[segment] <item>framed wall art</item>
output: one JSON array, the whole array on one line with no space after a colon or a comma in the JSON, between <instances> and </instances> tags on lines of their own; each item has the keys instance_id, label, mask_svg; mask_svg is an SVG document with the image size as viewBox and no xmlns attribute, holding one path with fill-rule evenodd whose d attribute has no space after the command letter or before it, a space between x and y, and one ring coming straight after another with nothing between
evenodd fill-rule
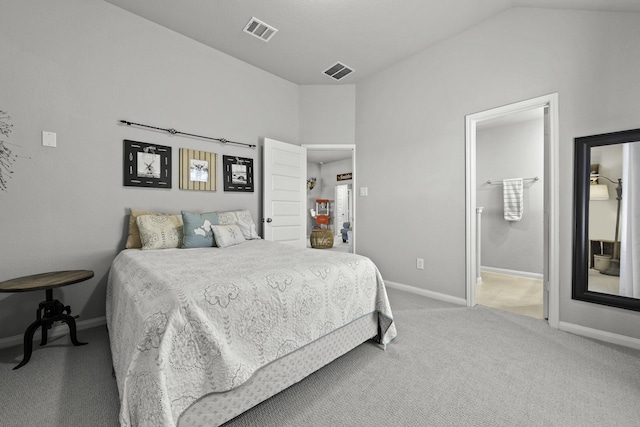
<instances>
[{"instance_id":1,"label":"framed wall art","mask_svg":"<svg viewBox=\"0 0 640 427\"><path fill-rule=\"evenodd\" d=\"M253 159L233 156L223 156L224 191L249 192L254 192Z\"/></svg>"},{"instance_id":2,"label":"framed wall art","mask_svg":"<svg viewBox=\"0 0 640 427\"><path fill-rule=\"evenodd\" d=\"M179 188L189 190L216 191L216 165L217 157L216 153L180 148L180 173Z\"/></svg>"},{"instance_id":3,"label":"framed wall art","mask_svg":"<svg viewBox=\"0 0 640 427\"><path fill-rule=\"evenodd\" d=\"M124 186L133 186L163 188L171 188L171 147L129 140L124 140L124 145L123 149L124 157Z\"/></svg>"}]
</instances>

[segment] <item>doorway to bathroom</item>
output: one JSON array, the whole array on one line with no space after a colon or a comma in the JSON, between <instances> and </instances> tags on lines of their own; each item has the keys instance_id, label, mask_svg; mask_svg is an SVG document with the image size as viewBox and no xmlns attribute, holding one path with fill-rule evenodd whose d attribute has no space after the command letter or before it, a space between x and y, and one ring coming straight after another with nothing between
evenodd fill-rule
<instances>
[{"instance_id":1,"label":"doorway to bathroom","mask_svg":"<svg viewBox=\"0 0 640 427\"><path fill-rule=\"evenodd\" d=\"M541 318L547 318L551 326L558 328L558 270L557 251L558 247L557 210L557 93L467 116L467 306L479 304Z\"/></svg>"},{"instance_id":2,"label":"doorway to bathroom","mask_svg":"<svg viewBox=\"0 0 640 427\"><path fill-rule=\"evenodd\" d=\"M476 303L483 305L540 319L544 319L543 306L543 253L544 219L543 215L544 201L543 183L544 169L544 106L483 121L476 126L476 203L482 214L479 230L480 249L478 257L480 264L480 273L475 286Z\"/></svg>"}]
</instances>

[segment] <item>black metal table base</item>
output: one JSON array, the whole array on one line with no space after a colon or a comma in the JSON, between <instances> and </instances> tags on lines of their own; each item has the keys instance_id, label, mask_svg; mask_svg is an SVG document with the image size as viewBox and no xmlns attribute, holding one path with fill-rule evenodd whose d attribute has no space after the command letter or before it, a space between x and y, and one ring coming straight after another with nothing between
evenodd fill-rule
<instances>
[{"instance_id":1,"label":"black metal table base","mask_svg":"<svg viewBox=\"0 0 640 427\"><path fill-rule=\"evenodd\" d=\"M88 344L77 341L75 318L70 315L71 311L70 306L65 306L59 301L53 299L52 293L52 289L46 289L46 300L40 303L36 315L36 320L30 324L25 332L24 339L24 354L23 359L17 366L12 369L16 370L25 365L30 359L32 352L32 346L34 334L40 326L42 335L40 346L47 345L47 333L55 321L61 321L67 324L69 328L71 342L76 346Z\"/></svg>"}]
</instances>

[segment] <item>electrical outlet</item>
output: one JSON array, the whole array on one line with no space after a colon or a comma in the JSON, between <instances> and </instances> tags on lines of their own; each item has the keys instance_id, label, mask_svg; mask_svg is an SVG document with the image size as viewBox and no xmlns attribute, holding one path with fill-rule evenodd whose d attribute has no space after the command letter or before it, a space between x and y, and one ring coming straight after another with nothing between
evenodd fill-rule
<instances>
[{"instance_id":1,"label":"electrical outlet","mask_svg":"<svg viewBox=\"0 0 640 427\"><path fill-rule=\"evenodd\" d=\"M416 268L421 270L424 269L424 259L420 258L417 258L416 263Z\"/></svg>"}]
</instances>

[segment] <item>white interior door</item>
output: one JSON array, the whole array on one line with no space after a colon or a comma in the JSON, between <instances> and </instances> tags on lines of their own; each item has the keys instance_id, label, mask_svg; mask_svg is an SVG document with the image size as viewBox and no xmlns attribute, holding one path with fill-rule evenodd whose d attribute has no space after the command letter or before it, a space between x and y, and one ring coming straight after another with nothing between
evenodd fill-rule
<instances>
[{"instance_id":1,"label":"white interior door","mask_svg":"<svg viewBox=\"0 0 640 427\"><path fill-rule=\"evenodd\" d=\"M289 244L298 247L306 247L306 177L307 171L306 148L272 139L264 138L263 191L263 221L264 239Z\"/></svg>"},{"instance_id":2,"label":"white interior door","mask_svg":"<svg viewBox=\"0 0 640 427\"><path fill-rule=\"evenodd\" d=\"M335 235L339 235L341 231L344 222L349 221L349 212L348 185L337 185L335 189L335 216L334 221Z\"/></svg>"}]
</instances>

